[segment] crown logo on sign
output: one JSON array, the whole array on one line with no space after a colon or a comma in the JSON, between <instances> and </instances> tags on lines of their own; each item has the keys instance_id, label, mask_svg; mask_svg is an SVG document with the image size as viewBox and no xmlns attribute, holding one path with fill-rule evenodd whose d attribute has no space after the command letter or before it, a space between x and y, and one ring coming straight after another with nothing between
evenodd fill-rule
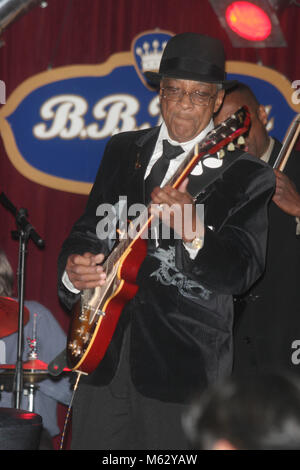
<instances>
[{"instance_id":1,"label":"crown logo on sign","mask_svg":"<svg viewBox=\"0 0 300 470\"><path fill-rule=\"evenodd\" d=\"M136 53L141 59L141 63L143 72L150 71L157 72L159 68L161 57L164 49L167 43L167 41L162 42L161 47L159 42L156 38L152 42L152 49L149 42L144 42L142 47L136 47Z\"/></svg>"},{"instance_id":2,"label":"crown logo on sign","mask_svg":"<svg viewBox=\"0 0 300 470\"><path fill-rule=\"evenodd\" d=\"M173 35L173 33L156 29L157 30L144 32L136 37L132 42L131 49L134 60L134 66L137 73L144 85L153 92L153 87L148 82L145 76L145 72L158 72L162 55L167 43Z\"/></svg>"}]
</instances>

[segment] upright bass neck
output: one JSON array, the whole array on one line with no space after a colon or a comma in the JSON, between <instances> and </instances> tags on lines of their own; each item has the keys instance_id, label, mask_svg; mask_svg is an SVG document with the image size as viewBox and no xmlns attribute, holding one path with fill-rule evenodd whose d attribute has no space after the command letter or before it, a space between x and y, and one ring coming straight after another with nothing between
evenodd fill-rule
<instances>
[{"instance_id":1,"label":"upright bass neck","mask_svg":"<svg viewBox=\"0 0 300 470\"><path fill-rule=\"evenodd\" d=\"M300 113L294 119L291 125L285 138L281 149L273 166L274 169L278 169L279 171L283 171L290 155L294 147L300 132Z\"/></svg>"}]
</instances>

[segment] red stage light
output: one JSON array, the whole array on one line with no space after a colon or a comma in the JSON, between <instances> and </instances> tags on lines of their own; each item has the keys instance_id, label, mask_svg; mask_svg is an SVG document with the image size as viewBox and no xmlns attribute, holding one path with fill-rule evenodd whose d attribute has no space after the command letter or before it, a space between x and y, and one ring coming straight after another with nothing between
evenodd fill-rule
<instances>
[{"instance_id":1,"label":"red stage light","mask_svg":"<svg viewBox=\"0 0 300 470\"><path fill-rule=\"evenodd\" d=\"M245 1L237 1L232 3L227 7L225 15L227 23L232 30L241 37L251 41L261 41L266 39L270 35L272 27L269 16L264 11L264 10L249 2Z\"/></svg>"}]
</instances>

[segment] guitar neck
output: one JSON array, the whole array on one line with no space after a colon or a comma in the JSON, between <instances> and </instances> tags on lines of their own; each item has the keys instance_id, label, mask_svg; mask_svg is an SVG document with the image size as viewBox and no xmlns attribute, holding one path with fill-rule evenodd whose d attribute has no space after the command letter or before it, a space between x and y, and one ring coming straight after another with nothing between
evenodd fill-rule
<instances>
[{"instance_id":1,"label":"guitar neck","mask_svg":"<svg viewBox=\"0 0 300 470\"><path fill-rule=\"evenodd\" d=\"M282 147L274 164L273 168L278 170L283 171L287 162L291 152L294 147L298 137L300 130L300 114L298 114L294 120L291 126L287 135L284 140Z\"/></svg>"},{"instance_id":2,"label":"guitar neck","mask_svg":"<svg viewBox=\"0 0 300 470\"><path fill-rule=\"evenodd\" d=\"M113 267L121 258L124 253L125 253L132 241L132 240L127 234L127 238L121 238L118 243L108 256L103 264L103 268L106 273L112 271Z\"/></svg>"},{"instance_id":3,"label":"guitar neck","mask_svg":"<svg viewBox=\"0 0 300 470\"><path fill-rule=\"evenodd\" d=\"M166 184L171 186L176 189L193 170L200 160L203 157L208 154L214 154L248 130L250 124L250 120L247 108L243 106L238 112L233 115L210 131L204 139L195 145L195 147L189 152L184 160L175 173ZM245 125L241 127L241 122Z\"/></svg>"}]
</instances>

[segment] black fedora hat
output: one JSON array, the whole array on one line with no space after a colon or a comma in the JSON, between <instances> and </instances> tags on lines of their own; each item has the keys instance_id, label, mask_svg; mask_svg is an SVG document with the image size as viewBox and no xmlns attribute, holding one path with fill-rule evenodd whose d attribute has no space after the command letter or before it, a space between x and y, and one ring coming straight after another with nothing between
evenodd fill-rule
<instances>
[{"instance_id":1,"label":"black fedora hat","mask_svg":"<svg viewBox=\"0 0 300 470\"><path fill-rule=\"evenodd\" d=\"M226 79L225 64L225 54L223 44L218 39L208 36L196 33L187 32L173 36L168 42L165 48L162 56L158 73L156 72L145 72L145 76L151 85L158 85L162 77L168 77L172 78L222 84L224 88L228 89L235 85L235 81L230 81Z\"/></svg>"}]
</instances>

